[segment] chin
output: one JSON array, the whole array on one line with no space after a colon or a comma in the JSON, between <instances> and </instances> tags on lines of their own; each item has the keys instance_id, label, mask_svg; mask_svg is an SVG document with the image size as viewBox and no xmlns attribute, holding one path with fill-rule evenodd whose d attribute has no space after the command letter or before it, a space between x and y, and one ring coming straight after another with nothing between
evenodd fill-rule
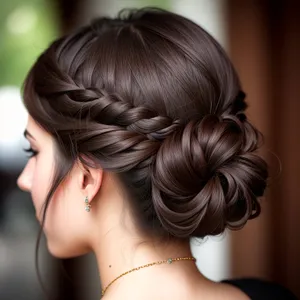
<instances>
[{"instance_id":1,"label":"chin","mask_svg":"<svg viewBox=\"0 0 300 300\"><path fill-rule=\"evenodd\" d=\"M55 257L61 259L67 259L76 257L84 255L88 253L90 251L85 251L79 247L72 247L72 248L69 246L63 247L66 245L60 244L55 244L55 245L52 243L47 239L47 247L50 254Z\"/></svg>"},{"instance_id":2,"label":"chin","mask_svg":"<svg viewBox=\"0 0 300 300\"><path fill-rule=\"evenodd\" d=\"M54 257L61 259L65 259L70 258L69 253L68 255L67 251L63 251L62 247L56 247L58 246L54 247L51 243L48 242L50 241L47 241L47 247L50 254Z\"/></svg>"}]
</instances>

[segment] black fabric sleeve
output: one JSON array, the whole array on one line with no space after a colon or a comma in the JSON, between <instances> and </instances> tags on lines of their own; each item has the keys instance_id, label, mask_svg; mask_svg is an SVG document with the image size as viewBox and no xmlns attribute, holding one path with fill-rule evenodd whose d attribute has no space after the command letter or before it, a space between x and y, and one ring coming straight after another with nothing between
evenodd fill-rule
<instances>
[{"instance_id":1,"label":"black fabric sleeve","mask_svg":"<svg viewBox=\"0 0 300 300\"><path fill-rule=\"evenodd\" d=\"M274 300L297 300L298 298L290 291L284 287L278 284L271 282L253 278L242 278L244 279L223 280L222 282L236 286L238 288L248 295L249 298L253 300L265 300L269 299Z\"/></svg>"}]
</instances>

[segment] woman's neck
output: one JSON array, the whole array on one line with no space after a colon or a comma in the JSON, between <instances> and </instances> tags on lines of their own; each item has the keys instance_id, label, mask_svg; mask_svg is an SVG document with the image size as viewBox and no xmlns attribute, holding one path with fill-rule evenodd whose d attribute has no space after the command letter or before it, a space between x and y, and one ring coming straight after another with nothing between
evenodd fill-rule
<instances>
[{"instance_id":1,"label":"woman's neck","mask_svg":"<svg viewBox=\"0 0 300 300\"><path fill-rule=\"evenodd\" d=\"M93 248L97 261L99 270L102 289L106 288L113 280L125 272L140 266L170 258L187 257L192 257L189 241L174 241L163 244L153 239L146 239L140 235L134 234L125 226L116 225L111 228L97 243ZM124 290L124 286L129 287L133 281L136 287L142 287L143 283L147 283L150 289L152 281L162 274L169 276L171 274L187 273L193 271L198 271L194 261L184 261L180 262L174 262L172 266L167 264L148 267L138 271L133 272L122 277L112 284L107 290L106 294L113 293L118 293Z\"/></svg>"},{"instance_id":2,"label":"woman's neck","mask_svg":"<svg viewBox=\"0 0 300 300\"><path fill-rule=\"evenodd\" d=\"M92 213L93 217L91 221L92 225L89 232L90 238L90 246L92 250L96 255L102 288L106 287L117 277L123 273L137 267L147 264L171 258L184 257L192 257L189 240L182 241L182 240L162 242L154 238L150 238L137 231L136 225L131 215L130 210L124 203L123 199L115 192L115 188L112 186L102 199L93 205L93 209ZM194 261L183 261L170 264L165 264L149 267L143 269L126 275L119 279L110 286L105 294L117 293L132 285L141 289L144 283L150 283L149 289L153 289L152 282L163 274L166 279L177 274L180 278L184 278L185 274L200 274Z\"/></svg>"}]
</instances>

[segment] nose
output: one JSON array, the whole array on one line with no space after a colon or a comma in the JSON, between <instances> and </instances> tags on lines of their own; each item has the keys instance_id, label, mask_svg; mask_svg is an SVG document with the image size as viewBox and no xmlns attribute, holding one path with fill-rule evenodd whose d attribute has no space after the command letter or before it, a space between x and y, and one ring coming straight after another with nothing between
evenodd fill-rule
<instances>
[{"instance_id":1,"label":"nose","mask_svg":"<svg viewBox=\"0 0 300 300\"><path fill-rule=\"evenodd\" d=\"M20 189L26 192L30 192L31 190L31 185L32 180L31 175L29 171L30 167L30 163L28 162L21 174L19 176L17 180L17 184Z\"/></svg>"}]
</instances>

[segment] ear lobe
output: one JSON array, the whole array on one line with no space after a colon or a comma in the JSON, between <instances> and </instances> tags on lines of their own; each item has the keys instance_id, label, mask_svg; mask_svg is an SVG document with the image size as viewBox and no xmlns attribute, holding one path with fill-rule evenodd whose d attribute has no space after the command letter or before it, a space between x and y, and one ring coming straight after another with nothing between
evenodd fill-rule
<instances>
[{"instance_id":1,"label":"ear lobe","mask_svg":"<svg viewBox=\"0 0 300 300\"><path fill-rule=\"evenodd\" d=\"M102 169L88 168L87 172L84 175L83 185L84 184L85 195L89 197L88 198L90 202L93 201L94 198L100 189L101 187L103 176L103 171Z\"/></svg>"},{"instance_id":2,"label":"ear lobe","mask_svg":"<svg viewBox=\"0 0 300 300\"><path fill-rule=\"evenodd\" d=\"M88 197L90 203L93 200L95 196L98 192L101 187L103 176L103 170L100 168L94 168L84 165L80 162L79 165L80 171L79 178L79 182L80 188L84 197Z\"/></svg>"}]
</instances>

